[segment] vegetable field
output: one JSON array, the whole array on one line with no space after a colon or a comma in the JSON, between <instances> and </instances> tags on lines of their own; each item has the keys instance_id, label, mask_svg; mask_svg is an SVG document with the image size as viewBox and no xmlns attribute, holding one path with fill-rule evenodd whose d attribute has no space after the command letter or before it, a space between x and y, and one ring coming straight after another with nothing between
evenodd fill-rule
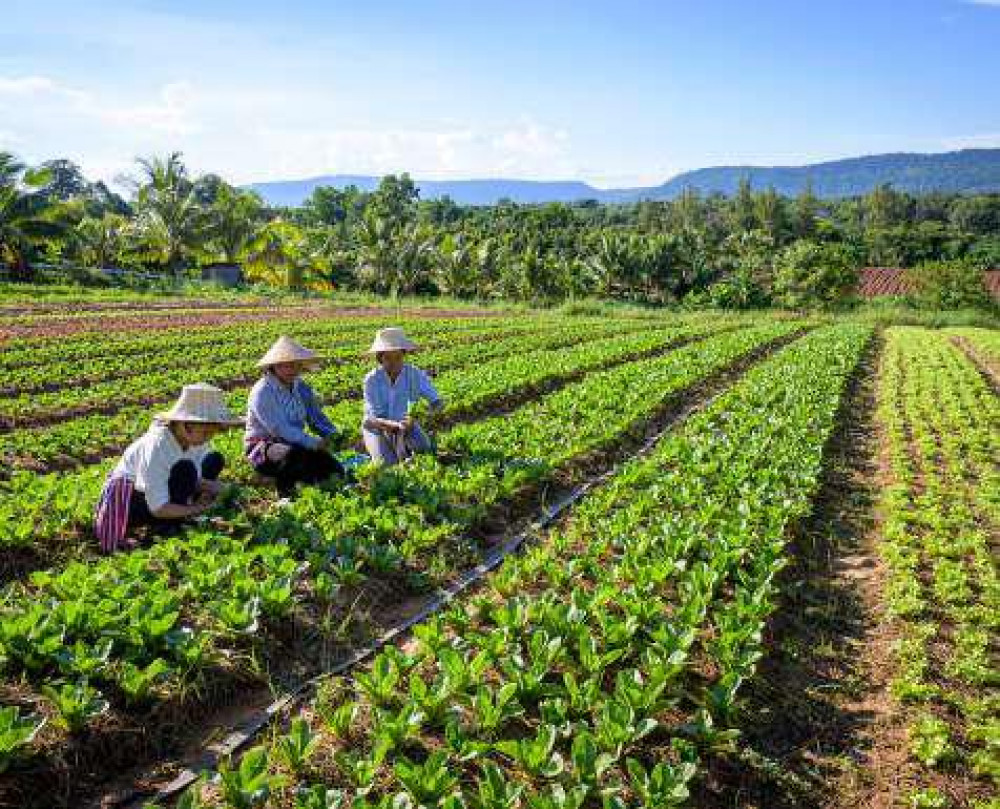
<instances>
[{"instance_id":1,"label":"vegetable field","mask_svg":"<svg viewBox=\"0 0 1000 809\"><path fill-rule=\"evenodd\" d=\"M877 328L844 318L676 313L610 316L362 311L240 303L171 307L94 301L84 307L8 304L0 320L0 806L560 809L635 807L889 807L995 809L1000 805L1000 580L1000 336L990 329ZM438 452L393 468L361 467L352 485L324 484L281 502L244 461L239 430L215 440L227 461L224 496L205 517L130 553L102 557L89 525L102 482L122 451L187 382L222 386L234 411L243 413L259 355L283 332L317 350L327 362L308 378L349 445L360 441L361 381L371 361L362 354L377 327L401 325L423 348L414 361L430 373L447 406L430 421ZM833 509L849 501L864 519L832 546L813 541ZM869 453L874 471L838 488L831 483L838 457ZM810 596L828 582L856 595L857 620L842 621L830 602ZM791 667L824 675L824 687L788 676ZM803 642L805 635L832 625L836 631L822 643ZM851 729L831 742L828 726Z\"/></svg>"}]
</instances>

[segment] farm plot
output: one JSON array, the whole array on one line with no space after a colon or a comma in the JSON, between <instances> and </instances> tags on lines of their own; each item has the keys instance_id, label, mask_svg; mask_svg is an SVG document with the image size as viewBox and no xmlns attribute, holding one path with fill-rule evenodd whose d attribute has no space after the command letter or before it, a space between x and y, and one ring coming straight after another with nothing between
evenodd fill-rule
<instances>
[{"instance_id":1,"label":"farm plot","mask_svg":"<svg viewBox=\"0 0 1000 809\"><path fill-rule=\"evenodd\" d=\"M396 591L417 593L478 554L469 532L489 516L491 507L521 497L577 458L614 444L656 415L676 395L802 326L783 322L710 337L682 348L591 374L538 401L545 408L521 419L525 437L486 427L478 439L468 424L460 438L464 461L444 465L428 458L404 469L372 475L358 492L309 491L288 508L261 510L188 531L182 538L164 541L146 551L91 564L72 564L60 571L38 572L7 590L2 623L3 666L21 706L34 704L53 718L33 744L42 766L70 750L82 762L123 763L157 745L164 720L204 710L218 691L230 692L265 675L265 668L296 665L314 668L343 644L329 617L367 581L389 581ZM605 354L582 351L581 368L601 367L609 355L627 359L638 347L627 338L605 341ZM571 438L545 459L534 457L538 449L561 438ZM575 378L579 371L565 364L554 369ZM307 632L307 638L288 636L288 626ZM136 744L135 723L147 727ZM661 332L661 347L677 338ZM496 389L496 379L486 376L483 383ZM639 342L643 354L652 344Z\"/></svg>"},{"instance_id":2,"label":"farm plot","mask_svg":"<svg viewBox=\"0 0 1000 809\"><path fill-rule=\"evenodd\" d=\"M208 349L202 361L167 363L166 370L96 386L60 391L51 397L60 403L38 410L38 395L25 395L14 403L28 412L30 421L57 421L41 427L26 427L0 435L0 453L9 469L44 471L97 460L122 448L145 427L151 403L165 403L175 396L182 382L195 379L231 389L249 387L259 373L254 363L267 345L263 343L243 350L241 358L216 360ZM605 334L630 333L629 325L585 324L561 327L537 327L522 323L440 333L432 327L416 324L411 333L418 339L427 338L421 361L432 372L484 361L509 353L567 346ZM331 339L334 344L322 353L330 362L327 368L309 377L315 388L327 404L360 392L360 380L372 361L361 353L371 328L311 336L317 346ZM245 400L237 394L231 403L238 411L244 408ZM0 415L10 401L0 399ZM633 327L637 333L650 327ZM95 389L104 394L95 398Z\"/></svg>"},{"instance_id":3,"label":"farm plot","mask_svg":"<svg viewBox=\"0 0 1000 809\"><path fill-rule=\"evenodd\" d=\"M997 667L997 640L1000 627L1000 584L996 559L1000 540L1000 402L968 358L941 334L919 329L901 328L889 330L880 381L878 417L884 428L884 451L891 479L883 497L884 524L881 552L889 570L884 610L898 632L891 689L904 730L906 765L889 789L916 807L994 807L1000 782L1000 674Z\"/></svg>"},{"instance_id":4,"label":"farm plot","mask_svg":"<svg viewBox=\"0 0 1000 809\"><path fill-rule=\"evenodd\" d=\"M423 355L430 367L445 368L455 364L462 369L439 377L439 389L448 400L454 402L449 419L467 417L490 404L509 406L552 385L580 377L584 372L660 351L677 342L711 332L716 326L647 329L639 333L581 342L581 327L575 326L536 334L527 338L495 339L475 345L463 344ZM76 528L87 523L92 505L111 460L75 474L53 475L17 474L0 486L0 509L11 515L28 513L38 516L33 520L10 520L5 544L30 545L37 556L39 543L58 538L73 539ZM91 424L101 440L107 440L103 431L118 421L94 417L83 426L77 420L49 433L44 443L36 432L22 431L12 435L23 442L21 451L32 459L44 457L53 444L61 448L70 437L80 446ZM348 437L357 438L361 405L352 402L345 407L336 407L329 411ZM316 383L330 396L334 380L354 391L361 367L349 373L340 368L317 375ZM218 442L233 467L249 476L249 469L241 459L241 436L234 434ZM136 433L148 418L147 411L126 416L136 422ZM234 396L233 406L239 410L246 404L242 396ZM552 349L566 342L578 343L572 348ZM503 357L490 361L497 353Z\"/></svg>"},{"instance_id":5,"label":"farm plot","mask_svg":"<svg viewBox=\"0 0 1000 809\"><path fill-rule=\"evenodd\" d=\"M775 603L774 576L782 566L787 527L808 511L842 391L871 333L864 326L834 326L804 337L749 373L727 393L658 444L650 457L628 464L561 529L487 579L482 592L415 629L415 642L403 649L389 647L349 681L330 681L287 730L222 767L218 784L199 784L185 799L188 806L294 805L303 807L432 806L450 807L681 806L705 754L732 744L738 692L762 655L762 625Z\"/></svg>"}]
</instances>

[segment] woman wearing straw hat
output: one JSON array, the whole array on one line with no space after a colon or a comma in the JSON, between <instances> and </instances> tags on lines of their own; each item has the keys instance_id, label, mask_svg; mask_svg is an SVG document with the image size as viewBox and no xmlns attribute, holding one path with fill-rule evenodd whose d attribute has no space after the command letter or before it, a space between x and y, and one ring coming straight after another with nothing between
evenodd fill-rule
<instances>
[{"instance_id":1,"label":"woman wearing straw hat","mask_svg":"<svg viewBox=\"0 0 1000 809\"><path fill-rule=\"evenodd\" d=\"M297 483L315 484L345 472L329 450L338 432L324 413L312 389L300 376L303 372L320 364L317 355L286 336L281 336L257 364L264 372L250 392L246 423L245 447L248 459L261 475L276 478L279 494L284 497L292 496ZM314 434L307 433L307 426Z\"/></svg>"},{"instance_id":2,"label":"woman wearing straw hat","mask_svg":"<svg viewBox=\"0 0 1000 809\"><path fill-rule=\"evenodd\" d=\"M407 353L419 350L417 345L408 339L401 328L385 328L377 332L375 339L368 353L374 355L379 366L368 373L364 381L364 418L362 429L365 446L374 462L392 465L403 460L413 453L430 451L431 445L429 439L410 414L410 407L422 398L427 400L434 410L442 407L442 400L425 372L405 361Z\"/></svg>"},{"instance_id":3,"label":"woman wearing straw hat","mask_svg":"<svg viewBox=\"0 0 1000 809\"><path fill-rule=\"evenodd\" d=\"M222 430L243 423L231 415L225 404L223 391L210 385L196 384L184 387L179 399L170 410L156 415L149 430L127 448L121 460L108 476L95 513L95 533L105 553L135 548L135 541L126 538L129 528L145 524L156 526L168 521L179 521L199 515L211 505L220 491L218 480L224 465L223 455L211 448L209 441Z\"/></svg>"}]
</instances>

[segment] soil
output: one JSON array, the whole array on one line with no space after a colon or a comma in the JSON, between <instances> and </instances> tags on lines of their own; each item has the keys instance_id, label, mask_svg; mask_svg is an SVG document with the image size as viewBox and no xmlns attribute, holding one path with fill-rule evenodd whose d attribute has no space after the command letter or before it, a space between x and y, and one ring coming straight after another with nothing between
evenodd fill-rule
<instances>
[{"instance_id":1,"label":"soil","mask_svg":"<svg viewBox=\"0 0 1000 809\"><path fill-rule=\"evenodd\" d=\"M292 315L306 319L320 319L338 317L371 317L381 315L391 315L395 317L460 318L502 317L506 313L489 310L415 309L380 307L343 307L320 305L304 306L300 305L267 307L233 307L231 312L227 305L204 313L163 314L159 316L139 316L149 310L136 310L137 316L115 312L71 319L41 317L29 322L0 323L0 345L7 340L30 338L51 338L84 333L145 331L210 326L224 326L236 323L288 318Z\"/></svg>"}]
</instances>

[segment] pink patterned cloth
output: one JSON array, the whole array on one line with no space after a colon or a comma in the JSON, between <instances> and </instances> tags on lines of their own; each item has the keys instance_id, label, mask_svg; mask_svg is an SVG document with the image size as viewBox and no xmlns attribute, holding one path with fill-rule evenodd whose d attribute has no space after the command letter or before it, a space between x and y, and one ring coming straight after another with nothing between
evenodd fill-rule
<instances>
[{"instance_id":1,"label":"pink patterned cloth","mask_svg":"<svg viewBox=\"0 0 1000 809\"><path fill-rule=\"evenodd\" d=\"M95 510L95 533L102 551L109 554L127 546L126 536L128 524L130 502L134 486L133 480L123 475L112 475L105 484Z\"/></svg>"}]
</instances>

